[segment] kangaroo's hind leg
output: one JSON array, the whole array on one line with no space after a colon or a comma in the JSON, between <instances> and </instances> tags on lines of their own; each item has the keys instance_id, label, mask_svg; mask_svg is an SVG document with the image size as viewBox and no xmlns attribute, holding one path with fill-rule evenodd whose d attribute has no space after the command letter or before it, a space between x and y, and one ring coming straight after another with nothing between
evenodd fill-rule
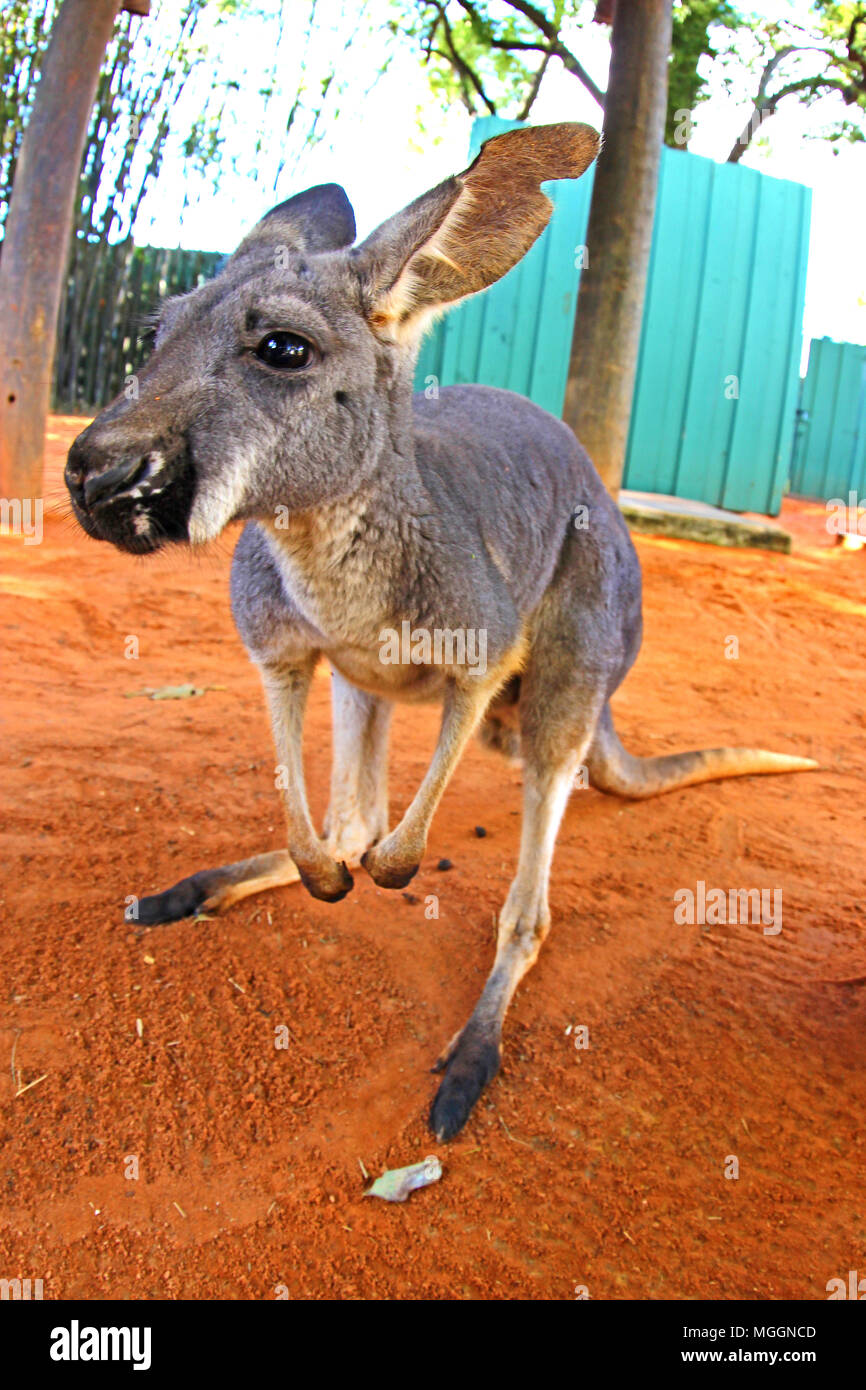
<instances>
[{"instance_id":1,"label":"kangaroo's hind leg","mask_svg":"<svg viewBox=\"0 0 866 1390\"><path fill-rule=\"evenodd\" d=\"M201 913L210 915L224 911L233 904L251 895L299 881L300 875L286 850L262 853L234 863L200 871L180 881L165 891L133 901L126 909L126 919L147 926L165 924Z\"/></svg>"},{"instance_id":2,"label":"kangaroo's hind leg","mask_svg":"<svg viewBox=\"0 0 866 1390\"><path fill-rule=\"evenodd\" d=\"M506 1010L521 979L531 969L549 929L548 884L556 838L576 772L584 760L606 697L603 686L573 670L552 680L543 652L535 650L522 677L520 707L524 769L523 819L518 868L499 918L497 951L493 967L471 1017L436 1067L445 1072L430 1113L430 1127L440 1140L450 1139L462 1128L480 1094L499 1069L501 1032Z\"/></svg>"}]
</instances>

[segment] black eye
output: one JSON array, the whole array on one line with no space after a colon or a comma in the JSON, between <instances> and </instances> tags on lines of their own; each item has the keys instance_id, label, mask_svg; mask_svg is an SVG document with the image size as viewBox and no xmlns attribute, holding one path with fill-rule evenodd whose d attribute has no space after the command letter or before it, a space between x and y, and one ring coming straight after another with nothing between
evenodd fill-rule
<instances>
[{"instance_id":1,"label":"black eye","mask_svg":"<svg viewBox=\"0 0 866 1390\"><path fill-rule=\"evenodd\" d=\"M312 349L310 343L298 335L285 331L275 331L263 338L254 351L254 355L261 361L272 368L294 370L305 366L312 360Z\"/></svg>"}]
</instances>

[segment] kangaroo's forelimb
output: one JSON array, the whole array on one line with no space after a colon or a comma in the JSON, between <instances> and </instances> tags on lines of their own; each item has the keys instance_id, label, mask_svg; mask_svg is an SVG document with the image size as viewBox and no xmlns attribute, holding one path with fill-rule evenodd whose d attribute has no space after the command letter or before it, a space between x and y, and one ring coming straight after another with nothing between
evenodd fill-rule
<instances>
[{"instance_id":1,"label":"kangaroo's forelimb","mask_svg":"<svg viewBox=\"0 0 866 1390\"><path fill-rule=\"evenodd\" d=\"M389 702L355 689L334 670L332 676L333 758L330 804L325 818L323 855L331 862L357 868L364 852L388 833L388 797L387 774L388 736L393 705ZM130 907L127 917L149 927L205 913L217 915L248 896L301 881L301 874L288 849L262 853L228 865L196 872L162 893L146 897ZM286 697L306 702L305 682L293 683L285 678L271 678L281 710ZM292 793L306 801L303 785Z\"/></svg>"},{"instance_id":2,"label":"kangaroo's forelimb","mask_svg":"<svg viewBox=\"0 0 866 1390\"><path fill-rule=\"evenodd\" d=\"M383 840L365 853L361 862L377 884L387 888L403 888L417 872L424 851L432 817L465 747L482 718L492 693L508 672L509 662L507 658L503 663L501 673L482 679L467 676L461 681L450 681L446 690L440 734L432 760L419 788L398 826Z\"/></svg>"}]
</instances>

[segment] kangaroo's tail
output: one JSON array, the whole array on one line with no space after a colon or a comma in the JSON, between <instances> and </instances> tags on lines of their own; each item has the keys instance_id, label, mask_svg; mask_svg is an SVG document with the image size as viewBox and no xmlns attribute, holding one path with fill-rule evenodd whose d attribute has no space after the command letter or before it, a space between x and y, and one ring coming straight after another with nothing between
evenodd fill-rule
<instances>
[{"instance_id":1,"label":"kangaroo's tail","mask_svg":"<svg viewBox=\"0 0 866 1390\"><path fill-rule=\"evenodd\" d=\"M606 706L598 725L587 759L590 785L606 793L634 799L648 798L676 788L731 777L812 770L819 766L814 760L750 748L718 748L649 757L634 757L624 749L614 728L610 707Z\"/></svg>"}]
</instances>

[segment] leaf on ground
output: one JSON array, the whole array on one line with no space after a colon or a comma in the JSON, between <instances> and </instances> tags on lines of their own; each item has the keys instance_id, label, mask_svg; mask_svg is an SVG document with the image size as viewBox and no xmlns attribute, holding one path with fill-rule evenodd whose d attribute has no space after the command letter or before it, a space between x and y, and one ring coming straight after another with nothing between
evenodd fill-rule
<instances>
[{"instance_id":1,"label":"leaf on ground","mask_svg":"<svg viewBox=\"0 0 866 1390\"><path fill-rule=\"evenodd\" d=\"M195 698L205 693L204 689L188 684L177 686L167 686L156 689L149 692L150 698L154 700L179 699Z\"/></svg>"},{"instance_id":2,"label":"leaf on ground","mask_svg":"<svg viewBox=\"0 0 866 1390\"><path fill-rule=\"evenodd\" d=\"M386 1170L363 1195L379 1197L390 1202L405 1202L412 1191L436 1183L442 1176L442 1167L438 1157L430 1155L423 1162L399 1169Z\"/></svg>"},{"instance_id":3,"label":"leaf on ground","mask_svg":"<svg viewBox=\"0 0 866 1390\"><path fill-rule=\"evenodd\" d=\"M146 688L142 691L126 692L125 698L145 697L154 700L182 699L193 698L201 696L209 690L224 690L226 686L216 685L210 685L202 687L196 687L190 684L175 686L166 686L158 688Z\"/></svg>"}]
</instances>

